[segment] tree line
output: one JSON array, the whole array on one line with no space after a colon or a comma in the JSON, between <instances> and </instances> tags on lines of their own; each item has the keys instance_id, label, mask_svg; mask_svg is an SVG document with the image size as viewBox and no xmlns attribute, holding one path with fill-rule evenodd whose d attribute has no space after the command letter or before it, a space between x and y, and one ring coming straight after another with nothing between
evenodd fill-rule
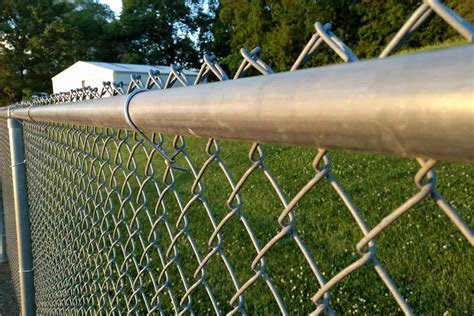
<instances>
[{"instance_id":1,"label":"tree line","mask_svg":"<svg viewBox=\"0 0 474 316\"><path fill-rule=\"evenodd\" d=\"M167 65L175 63L188 67L198 67L203 53L209 51L217 55L226 69L234 71L240 62L239 48L244 47L250 49L256 46L263 47L263 58L275 69L280 71L288 69L314 31L314 21L332 22L334 32L344 40L360 58L370 58L378 55L391 38L420 4L421 0L159 0L124 0L121 16L116 17L109 7L92 0L0 0L0 105L5 105L27 98L38 92L51 92L51 77L79 60ZM414 48L447 40L456 36L455 32L437 16L433 16L406 46ZM444 2L470 22L474 22L474 0L448 0ZM311 61L310 66L320 65L336 61L334 55L324 51Z\"/></svg>"}]
</instances>

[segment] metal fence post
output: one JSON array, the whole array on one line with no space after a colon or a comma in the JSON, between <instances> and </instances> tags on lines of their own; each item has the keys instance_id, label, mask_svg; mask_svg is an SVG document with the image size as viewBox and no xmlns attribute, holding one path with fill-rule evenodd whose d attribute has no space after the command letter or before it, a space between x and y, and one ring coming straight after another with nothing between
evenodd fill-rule
<instances>
[{"instance_id":1,"label":"metal fence post","mask_svg":"<svg viewBox=\"0 0 474 316\"><path fill-rule=\"evenodd\" d=\"M31 237L29 217L28 200L25 163L23 135L23 127L21 122L15 119L9 118L8 123L10 145L13 192L18 250L18 258L20 285L21 305L21 313L23 316L35 314L34 290L33 279L33 265L31 243Z\"/></svg>"},{"instance_id":2,"label":"metal fence post","mask_svg":"<svg viewBox=\"0 0 474 316\"><path fill-rule=\"evenodd\" d=\"M0 263L7 261L6 244L6 236L4 218L3 200L2 187L1 182L0 185Z\"/></svg>"}]
</instances>

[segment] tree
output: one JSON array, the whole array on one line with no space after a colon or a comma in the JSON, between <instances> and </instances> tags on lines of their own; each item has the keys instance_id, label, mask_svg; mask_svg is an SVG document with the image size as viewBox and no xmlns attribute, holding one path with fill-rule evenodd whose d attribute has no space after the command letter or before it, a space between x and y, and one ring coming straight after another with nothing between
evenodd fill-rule
<instances>
[{"instance_id":1,"label":"tree","mask_svg":"<svg viewBox=\"0 0 474 316\"><path fill-rule=\"evenodd\" d=\"M383 48L397 32L410 15L418 8L422 1L417 0L407 0L403 1L393 0L384 1L378 0L360 0L355 8L362 18L358 30L358 35L355 47L360 57L365 58L375 57L380 54ZM417 48L428 45L445 41L450 38L460 37L451 27L436 14L432 14L431 16L410 40L406 43L404 47L409 48ZM474 20L474 2L467 0L450 0L445 2L448 6L454 10L460 15L472 23Z\"/></svg>"},{"instance_id":2,"label":"tree","mask_svg":"<svg viewBox=\"0 0 474 316\"><path fill-rule=\"evenodd\" d=\"M51 92L50 78L78 60L95 60L113 62L164 64L176 63L189 67L197 67L204 51L209 50L221 58L225 67L235 72L241 61L239 50L242 46L251 49L257 45L263 48L262 57L277 71L288 70L314 31L314 22L331 22L335 33L347 43L360 58L369 58L377 56L406 20L420 4L422 0L239 0L124 0L121 18L116 20L109 8L92 0L61 1L55 0L0 0L0 104L4 105L27 98L36 92ZM442 42L457 35L440 17L433 16L405 47L418 47L431 43ZM474 0L447 0L447 4L469 21L474 21ZM322 48L306 66L313 66L340 61L328 48Z\"/></svg>"},{"instance_id":3,"label":"tree","mask_svg":"<svg viewBox=\"0 0 474 316\"><path fill-rule=\"evenodd\" d=\"M215 38L215 52L231 70L237 69L241 59L239 50L242 46L250 49L256 46L261 46L263 50L262 58L278 71L288 70L314 31L313 25L317 20L322 23L331 22L335 33L361 58L369 58L376 57L409 17L423 1L419 0L289 0L244 0L240 1L222 0L217 10L213 31ZM405 46L414 48L456 37L456 32L434 14ZM474 21L474 0L449 0L445 3L470 22ZM311 66L337 62L338 58L326 47L307 64Z\"/></svg>"},{"instance_id":4,"label":"tree","mask_svg":"<svg viewBox=\"0 0 474 316\"><path fill-rule=\"evenodd\" d=\"M215 47L223 46L220 52L215 50L215 53L226 53L223 57L223 63L227 65L233 70L237 69L241 59L239 52L240 47L252 48L264 43L273 23L271 13L271 5L269 1L261 0L239 1L225 0L221 0L219 8L216 17L220 23L216 23L214 28L215 40Z\"/></svg>"},{"instance_id":5,"label":"tree","mask_svg":"<svg viewBox=\"0 0 474 316\"><path fill-rule=\"evenodd\" d=\"M209 28L211 17L216 1L158 0L124 0L121 18L116 24L117 42L119 46L119 57L121 61L128 63L168 64L177 63L186 66L198 66L201 52L200 46L210 41ZM204 11L204 7L209 8Z\"/></svg>"},{"instance_id":6,"label":"tree","mask_svg":"<svg viewBox=\"0 0 474 316\"><path fill-rule=\"evenodd\" d=\"M0 103L4 105L30 97L34 92L51 92L51 77L80 59L106 59L111 58L111 52L101 49L106 46L107 27L114 16L110 10L92 0L77 1L73 3L66 1L42 0L35 1L21 0L0 0L0 31L2 35L0 47Z\"/></svg>"}]
</instances>

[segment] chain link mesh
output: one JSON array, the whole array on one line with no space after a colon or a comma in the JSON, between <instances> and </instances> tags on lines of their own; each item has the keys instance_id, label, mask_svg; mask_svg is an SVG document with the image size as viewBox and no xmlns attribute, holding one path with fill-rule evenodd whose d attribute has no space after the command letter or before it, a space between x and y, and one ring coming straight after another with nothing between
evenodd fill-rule
<instances>
[{"instance_id":1,"label":"chain link mesh","mask_svg":"<svg viewBox=\"0 0 474 316\"><path fill-rule=\"evenodd\" d=\"M435 160L419 159L413 194L392 209L381 212L384 216L371 216L372 227L367 224L367 212L361 211L334 175L331 157L325 149L318 150L311 164L306 150L294 165L306 164L294 177L304 179L289 185L293 180L271 170L284 161L287 148L269 146L271 160L260 143L249 145L212 139L204 140L159 134L144 134L132 124L129 130L24 121L24 130L37 311L41 314L113 314L123 312L141 314L204 314L291 313L295 312L334 313L336 306L340 307L337 288L346 283L350 284L360 269L373 286L353 286L368 291L377 305L382 297L391 297L396 306L384 299L383 303L412 315L411 308L376 252L375 239L399 218L430 197L473 246L473 233L447 201L436 191ZM105 82L102 89L84 88L40 98L20 105L28 108L45 104L77 101L191 84L180 66L172 65L169 77L163 83L158 72L150 71L146 80L134 75L126 88L120 83ZM11 270L17 271L15 228L12 201L7 127L3 119L0 128L0 151L3 200L6 212L7 241ZM332 32L331 25L317 22L314 34L290 70L300 69L322 44L326 44L345 62L356 62L358 58L343 41ZM417 29L430 13L444 10L442 17L464 35L466 23L438 1L426 1L380 57L386 56ZM263 76L274 72L260 57L261 49L241 50L243 60L233 79L242 78L252 67ZM331 234L348 239L340 243L354 242L357 254L328 257L340 259L329 266L324 255L337 250L328 250L323 241ZM230 79L213 55L206 54L194 84L201 84L211 75L222 81ZM337 218L329 218L326 226L311 227L309 217L320 217L321 209L335 206L345 225L351 226L349 236L338 235ZM13 275L18 293L18 272ZM247 158L242 160L244 150Z\"/></svg>"},{"instance_id":2,"label":"chain link mesh","mask_svg":"<svg viewBox=\"0 0 474 316\"><path fill-rule=\"evenodd\" d=\"M7 121L4 119L0 119L0 166L1 164L0 173L1 180L0 187L0 198L2 198L4 213L4 217L6 240L6 247L10 269L17 297L19 297L19 285L18 262L16 231L14 208L12 191L13 187L10 165L10 148Z\"/></svg>"}]
</instances>

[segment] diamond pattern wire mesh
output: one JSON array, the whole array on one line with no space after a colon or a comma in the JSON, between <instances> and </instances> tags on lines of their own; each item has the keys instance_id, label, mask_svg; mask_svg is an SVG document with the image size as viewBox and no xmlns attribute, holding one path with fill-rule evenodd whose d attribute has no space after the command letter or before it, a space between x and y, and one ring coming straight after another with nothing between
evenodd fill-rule
<instances>
[{"instance_id":1,"label":"diamond pattern wire mesh","mask_svg":"<svg viewBox=\"0 0 474 316\"><path fill-rule=\"evenodd\" d=\"M205 140L158 134L144 134L131 124L131 130L41 123L32 120L24 123L24 130L37 311L41 314L112 314L122 312L141 314L205 314L290 313L295 312L334 313L334 305L340 306L335 289L362 270L375 286L363 289L380 300L379 290L393 299L393 307L411 315L411 308L375 251L375 239L397 219L430 196L473 246L473 233L456 212L436 190L435 161L418 159L419 169L415 176L416 191L370 227L363 215L335 177L331 158L325 149L319 149L311 165L295 176L306 178L307 182L289 190L283 179L269 168L286 156L273 155L269 159L262 144L245 145L211 139ZM27 107L97 98L137 92L143 89L165 89L178 85L191 85L179 66L172 65L169 77L163 83L158 73L151 71L144 83L139 76L132 76L128 87L115 83L104 83L103 90L85 88L37 99L22 105ZM319 216L326 206L336 204L338 213L351 228L353 236L343 236L355 242L356 253L328 266L323 254L328 252L324 243L307 237L307 231L317 229L305 224L309 216ZM357 62L357 58L347 45L331 31L331 25L315 23L316 31L291 69L296 71L314 54L320 45L326 44L345 62ZM8 166L9 154L6 124L3 120L0 132L2 171L2 190L6 214L8 245L15 245L13 210L11 203L11 175ZM418 28L427 15L442 9L448 16L455 13L436 2L427 1L415 14L420 20L413 18L381 57L385 56ZM241 50L243 61L233 79L241 78L252 68L264 76L274 72L260 57L260 47L251 51ZM201 84L212 74L219 80L230 80L213 55L206 55L194 84ZM225 161L242 155L245 149L247 158L232 168ZM9 247L11 271L17 271L15 247ZM320 240L326 240L324 234L337 233L338 225L326 228ZM18 273L13 274L18 292Z\"/></svg>"},{"instance_id":2,"label":"diamond pattern wire mesh","mask_svg":"<svg viewBox=\"0 0 474 316\"><path fill-rule=\"evenodd\" d=\"M0 181L1 179L0 188L0 192L3 204L7 254L13 281L17 297L19 297L19 286L18 263L17 247L15 218L13 210L12 179L10 165L10 151L9 138L7 126L7 121L4 119L0 119Z\"/></svg>"}]
</instances>

